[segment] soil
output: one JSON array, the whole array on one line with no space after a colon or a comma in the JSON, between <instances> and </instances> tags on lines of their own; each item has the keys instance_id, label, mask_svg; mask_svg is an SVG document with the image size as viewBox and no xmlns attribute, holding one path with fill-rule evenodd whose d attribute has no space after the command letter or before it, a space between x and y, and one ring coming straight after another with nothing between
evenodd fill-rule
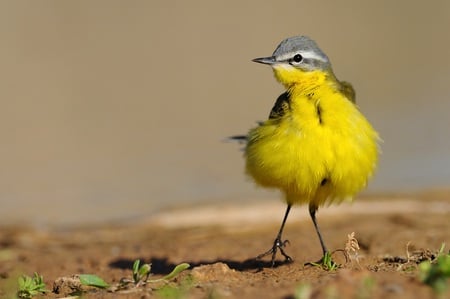
<instances>
[{"instance_id":1,"label":"soil","mask_svg":"<svg viewBox=\"0 0 450 299\"><path fill-rule=\"evenodd\" d=\"M85 273L96 274L112 285L117 285L122 278L131 278L132 263L137 259L152 264L152 278L159 278L168 273L178 264L186 262L192 266L167 284L158 283L117 291L88 288L82 297L85 298L260 298L434 298L433 289L419 281L417 264L423 260L433 260L442 243L450 244L450 192L432 192L410 196L380 196L360 199L353 205L344 204L337 208L323 208L317 215L328 247L335 251L332 258L342 266L334 271L326 271L318 267L304 264L318 260L321 256L320 246L305 207L298 207L288 220L284 235L290 241L284 250L294 259L292 263L285 263L279 254L273 268L268 257L260 261L252 258L270 247L278 230L283 212L283 204L276 201L239 204L205 205L165 211L146 219L134 222L59 228L39 228L14 226L2 227L0 233L0 298L11 298L17 288L17 277L22 274L32 275L35 271L43 276L49 290L45 298L64 298L74 291L61 283L76 274ZM344 254L348 237L353 231L361 249L356 252L350 250L347 262ZM450 298L448 290L441 298ZM54 282L58 293L53 291Z\"/></svg>"}]
</instances>

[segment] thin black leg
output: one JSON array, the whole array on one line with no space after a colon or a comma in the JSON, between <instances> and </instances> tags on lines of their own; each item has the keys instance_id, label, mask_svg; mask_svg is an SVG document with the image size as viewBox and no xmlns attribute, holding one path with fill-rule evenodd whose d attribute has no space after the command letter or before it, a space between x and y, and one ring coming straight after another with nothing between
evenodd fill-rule
<instances>
[{"instance_id":1,"label":"thin black leg","mask_svg":"<svg viewBox=\"0 0 450 299\"><path fill-rule=\"evenodd\" d=\"M266 256L271 254L272 256L272 260L271 258L272 267L273 265L274 267L276 254L278 250L279 249L281 253L285 258L285 262L289 262L292 261L292 258L286 254L283 248L290 241L286 240L282 241L282 235L286 221L287 219L292 205L288 204L282 223L279 231L272 247L272 248L256 257L258 259L260 259Z\"/></svg>"},{"instance_id":2,"label":"thin black leg","mask_svg":"<svg viewBox=\"0 0 450 299\"><path fill-rule=\"evenodd\" d=\"M323 252L324 257L325 255L328 251L324 242L319 228L316 219L316 212L318 208L318 207L314 205L310 205L309 208L310 215L314 225L316 231L318 235Z\"/></svg>"}]
</instances>

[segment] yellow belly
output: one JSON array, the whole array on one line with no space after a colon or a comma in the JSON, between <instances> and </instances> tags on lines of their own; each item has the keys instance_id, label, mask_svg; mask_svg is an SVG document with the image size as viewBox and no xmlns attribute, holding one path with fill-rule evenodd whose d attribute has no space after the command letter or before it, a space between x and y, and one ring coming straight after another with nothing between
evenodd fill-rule
<instances>
[{"instance_id":1,"label":"yellow belly","mask_svg":"<svg viewBox=\"0 0 450 299\"><path fill-rule=\"evenodd\" d=\"M353 103L349 102L342 94L331 92L326 92L321 94L316 94L316 100L312 100L306 96L294 94L291 103L291 110L280 119L270 119L250 131L246 150L246 171L259 184L266 187L278 188L286 195L287 203L312 203L318 206L327 202L338 201L350 198L366 186L368 180L372 175L377 164L378 150L377 141L379 136ZM320 120L317 114L317 105L320 105Z\"/></svg>"}]
</instances>

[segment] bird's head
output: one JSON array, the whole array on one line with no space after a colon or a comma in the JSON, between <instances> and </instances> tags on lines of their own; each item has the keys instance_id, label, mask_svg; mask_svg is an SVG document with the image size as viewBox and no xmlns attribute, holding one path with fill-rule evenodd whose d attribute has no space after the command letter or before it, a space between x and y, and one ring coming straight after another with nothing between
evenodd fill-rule
<instances>
[{"instance_id":1,"label":"bird's head","mask_svg":"<svg viewBox=\"0 0 450 299\"><path fill-rule=\"evenodd\" d=\"M289 89L298 84L305 83L306 80L310 81L317 77L324 77L322 76L315 76L319 74L326 75L332 74L331 65L329 60L325 53L321 50L313 40L305 36L297 36L295 37L287 38L280 43L272 55L273 56L253 59L254 62L270 65L274 69L274 74L277 80Z\"/></svg>"}]
</instances>

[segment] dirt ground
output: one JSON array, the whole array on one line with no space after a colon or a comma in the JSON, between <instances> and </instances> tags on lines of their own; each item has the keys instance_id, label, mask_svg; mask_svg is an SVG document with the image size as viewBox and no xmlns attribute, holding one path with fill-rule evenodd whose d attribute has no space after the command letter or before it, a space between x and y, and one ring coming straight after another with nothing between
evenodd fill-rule
<instances>
[{"instance_id":1,"label":"dirt ground","mask_svg":"<svg viewBox=\"0 0 450 299\"><path fill-rule=\"evenodd\" d=\"M290 216L283 236L289 240L285 250L295 261L283 265L281 255L275 267L270 267L269 259L257 261L251 258L270 248L282 217L283 204L276 201L270 202L193 207L170 210L146 219L129 223L59 228L1 227L0 232L0 298L11 298L17 288L16 281L20 274L32 275L35 271L43 275L48 289L52 290L54 280L80 273L95 273L111 284L118 283L123 276L130 278L133 261L137 259L152 264L153 279L168 273L178 264L186 261L191 267L166 286L155 284L119 292L91 289L82 298L147 298L151 297L190 298L435 298L432 289L418 281L417 262L423 259L431 259L444 242L450 247L450 192L432 192L424 194L361 198L353 205L319 210L318 219L328 246L331 250L344 249L350 233L354 232L361 250L347 263L341 250L332 255L342 268L331 272L304 264L320 259L321 250L312 225L306 214ZM47 298L63 298L69 296L70 291L62 289L59 294L48 292ZM295 210L307 210L304 206Z\"/></svg>"}]
</instances>

